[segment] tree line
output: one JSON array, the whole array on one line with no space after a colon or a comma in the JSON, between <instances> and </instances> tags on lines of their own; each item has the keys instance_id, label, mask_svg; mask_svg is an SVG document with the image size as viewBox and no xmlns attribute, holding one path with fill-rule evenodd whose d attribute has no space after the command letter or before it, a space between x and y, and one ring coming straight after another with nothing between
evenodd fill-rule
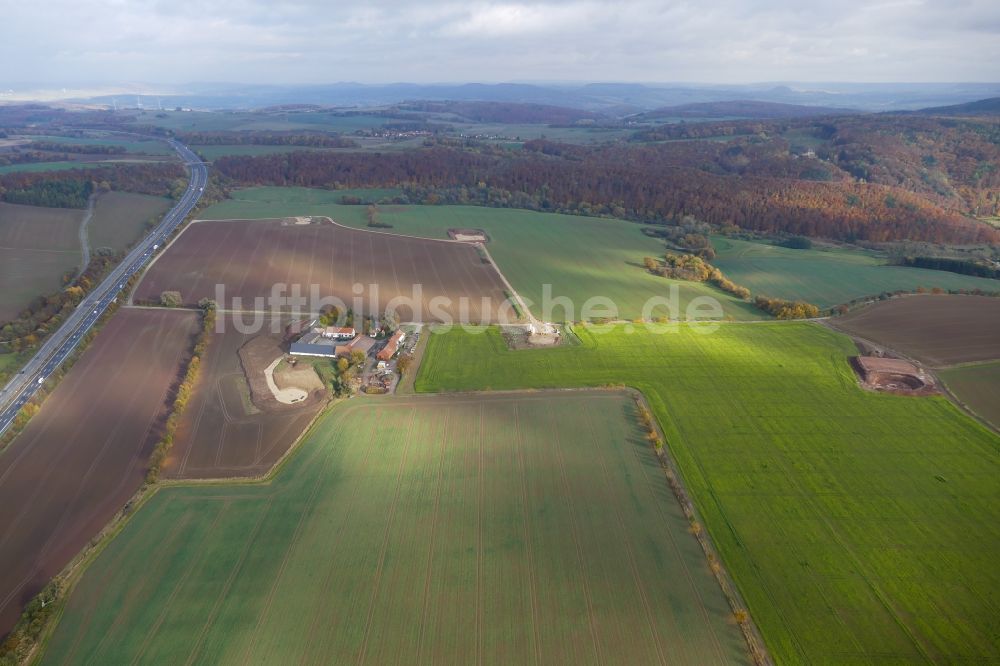
<instances>
[{"instance_id":1,"label":"tree line","mask_svg":"<svg viewBox=\"0 0 1000 666\"><path fill-rule=\"evenodd\" d=\"M66 208L85 208L90 194L99 189L125 191L162 196L172 193L179 180L186 184L185 172L180 165L171 163L149 164L117 164L88 169L72 169L63 171L30 173L16 172L0 175L0 199L9 203Z\"/></svg>"},{"instance_id":2,"label":"tree line","mask_svg":"<svg viewBox=\"0 0 1000 666\"><path fill-rule=\"evenodd\" d=\"M357 147L357 142L353 139L332 133L284 132L214 131L212 132L182 132L175 135L181 141L190 145L263 145L309 147L338 148L346 148Z\"/></svg>"},{"instance_id":3,"label":"tree line","mask_svg":"<svg viewBox=\"0 0 1000 666\"><path fill-rule=\"evenodd\" d=\"M90 154L117 155L124 154L128 151L124 146L109 144L86 144L60 143L48 141L32 141L25 147L32 150L51 152L82 154Z\"/></svg>"},{"instance_id":4,"label":"tree line","mask_svg":"<svg viewBox=\"0 0 1000 666\"><path fill-rule=\"evenodd\" d=\"M183 376L176 390L169 414L164 425L164 432L150 455L146 477L146 483L154 483L158 481L163 465L172 447L180 419L186 409L201 371L201 360L211 340L215 327L216 311L214 302L205 300L201 303L202 311L201 329Z\"/></svg>"},{"instance_id":5,"label":"tree line","mask_svg":"<svg viewBox=\"0 0 1000 666\"><path fill-rule=\"evenodd\" d=\"M906 256L898 260L898 264L902 266L914 267L944 271L979 277L996 279L1000 278L1000 270L979 262L966 259L939 257L913 256Z\"/></svg>"},{"instance_id":6,"label":"tree line","mask_svg":"<svg viewBox=\"0 0 1000 666\"><path fill-rule=\"evenodd\" d=\"M63 279L66 286L60 291L44 296L37 297L24 309L20 312L17 318L0 326L0 354L17 352L32 348L51 330L58 325L64 316L68 315L109 269L119 261L121 255L99 250L92 255L90 262L79 277L74 279L72 271L67 273Z\"/></svg>"}]
</instances>

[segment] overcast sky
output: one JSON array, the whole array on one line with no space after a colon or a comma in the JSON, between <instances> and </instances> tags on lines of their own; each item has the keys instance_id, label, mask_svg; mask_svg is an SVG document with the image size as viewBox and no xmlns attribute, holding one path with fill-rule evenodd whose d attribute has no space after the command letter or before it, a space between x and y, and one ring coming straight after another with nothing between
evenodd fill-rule
<instances>
[{"instance_id":1,"label":"overcast sky","mask_svg":"<svg viewBox=\"0 0 1000 666\"><path fill-rule=\"evenodd\" d=\"M72 84L82 83L224 81L254 83L537 81L690 81L743 83L762 81L1000 81L1000 0L704 0L591 2L586 0L543 2L459 2L431 0L357 2L254 0L0 0L0 80Z\"/></svg>"}]
</instances>

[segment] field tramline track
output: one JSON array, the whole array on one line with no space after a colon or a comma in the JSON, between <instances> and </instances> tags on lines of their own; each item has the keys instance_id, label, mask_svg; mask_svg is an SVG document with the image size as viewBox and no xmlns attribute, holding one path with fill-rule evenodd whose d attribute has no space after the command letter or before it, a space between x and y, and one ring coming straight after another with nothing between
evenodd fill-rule
<instances>
[{"instance_id":1,"label":"field tramline track","mask_svg":"<svg viewBox=\"0 0 1000 666\"><path fill-rule=\"evenodd\" d=\"M67 319L42 345L37 352L0 392L0 435L4 434L12 424L21 408L30 400L45 381L77 347L80 341L116 299L129 279L144 267L198 203L207 183L207 167L187 146L173 139L166 139L167 143L175 150L189 170L190 176L188 187L173 208L168 211L156 228L134 247L125 258L76 308Z\"/></svg>"}]
</instances>

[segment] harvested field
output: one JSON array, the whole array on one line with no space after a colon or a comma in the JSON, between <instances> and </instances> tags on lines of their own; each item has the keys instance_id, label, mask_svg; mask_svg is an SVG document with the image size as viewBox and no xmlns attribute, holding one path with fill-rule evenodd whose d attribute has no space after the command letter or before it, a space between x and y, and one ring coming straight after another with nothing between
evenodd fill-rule
<instances>
[{"instance_id":1,"label":"harvested field","mask_svg":"<svg viewBox=\"0 0 1000 666\"><path fill-rule=\"evenodd\" d=\"M61 278L67 272L79 268L82 258L79 236L79 227L84 214L83 210L17 205L0 202L0 323L12 319L35 298L59 290L62 286Z\"/></svg>"},{"instance_id":2,"label":"harvested field","mask_svg":"<svg viewBox=\"0 0 1000 666\"><path fill-rule=\"evenodd\" d=\"M169 389L179 378L180 368L199 325L195 313L126 309L117 313L45 402L37 415L0 456L0 634L7 632L17 620L23 604L33 596L93 538L143 483L147 460L158 435L158 425L166 410Z\"/></svg>"},{"instance_id":3,"label":"harvested field","mask_svg":"<svg viewBox=\"0 0 1000 666\"><path fill-rule=\"evenodd\" d=\"M831 320L830 324L847 333L872 341L935 367L940 367L969 362L1000 359L1000 298L980 296L948 295L920 295L882 301Z\"/></svg>"},{"instance_id":4,"label":"harvested field","mask_svg":"<svg viewBox=\"0 0 1000 666\"><path fill-rule=\"evenodd\" d=\"M276 401L266 385L263 370L282 354L281 334L269 335L270 326L265 326L265 335L255 336L241 333L228 324L226 332L213 335L201 367L201 374L180 424L171 454L165 466L165 474L172 477L209 478L260 475L269 470L288 449L324 404L326 391L313 385L309 398L293 405L284 405ZM248 384L247 371L253 380Z\"/></svg>"},{"instance_id":5,"label":"harvested field","mask_svg":"<svg viewBox=\"0 0 1000 666\"><path fill-rule=\"evenodd\" d=\"M459 321L461 298L467 302L468 322L496 321L498 309L505 303L504 287L498 273L480 258L473 245L399 236L352 229L333 224L287 225L278 220L225 220L193 224L187 228L173 245L154 263L136 289L135 299L155 302L165 290L179 291L185 303L193 304L204 298L216 298L216 284L226 285L226 302L219 307L237 309L262 309L275 284L300 285L303 297L310 296L310 285L318 285L320 297L336 297L349 306L360 303L355 312L382 311L391 300L402 298L420 304L417 308L405 304L398 310L401 320L442 321L444 312ZM451 298L451 305L432 307L431 300L437 297ZM364 286L360 295L351 290L354 285ZM486 308L480 301L485 297L491 300ZM254 299L262 299L257 307Z\"/></svg>"},{"instance_id":6,"label":"harvested field","mask_svg":"<svg viewBox=\"0 0 1000 666\"><path fill-rule=\"evenodd\" d=\"M578 393L354 400L330 411L271 483L251 485L200 485L164 488L149 500L94 562L71 595L41 663L201 663L228 664L435 663L584 664L747 663L745 645L726 602L639 426L633 399L618 393Z\"/></svg>"},{"instance_id":7,"label":"harvested field","mask_svg":"<svg viewBox=\"0 0 1000 666\"><path fill-rule=\"evenodd\" d=\"M93 218L88 226L89 243L92 249L107 247L117 251L124 250L142 237L147 230L147 221L158 220L172 204L168 198L133 193L111 191L97 197Z\"/></svg>"},{"instance_id":8,"label":"harvested field","mask_svg":"<svg viewBox=\"0 0 1000 666\"><path fill-rule=\"evenodd\" d=\"M642 390L663 429L686 486L777 664L945 664L1000 663L996 618L1000 612L1000 570L994 564L1000 543L1000 437L965 415L941 395L915 398L861 390L846 359L857 353L849 338L816 324L799 322L724 324L710 334L691 326L678 326L675 333L658 334L620 326L602 334L589 327L573 326L581 343L536 350L508 351L495 327L477 335L460 329L431 335L416 381L416 391L548 388L624 383Z\"/></svg>"},{"instance_id":9,"label":"harvested field","mask_svg":"<svg viewBox=\"0 0 1000 666\"><path fill-rule=\"evenodd\" d=\"M937 373L945 385L957 399L963 403L977 415L992 425L996 430L1000 431L1000 361L943 369Z\"/></svg>"}]
</instances>

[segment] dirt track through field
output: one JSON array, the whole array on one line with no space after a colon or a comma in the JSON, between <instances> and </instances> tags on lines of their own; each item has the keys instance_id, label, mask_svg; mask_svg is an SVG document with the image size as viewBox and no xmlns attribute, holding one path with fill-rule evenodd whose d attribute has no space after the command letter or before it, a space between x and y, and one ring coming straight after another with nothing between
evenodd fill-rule
<instances>
[{"instance_id":1,"label":"dirt track through field","mask_svg":"<svg viewBox=\"0 0 1000 666\"><path fill-rule=\"evenodd\" d=\"M158 301L163 291L179 291L185 304L195 304L202 298L216 298L216 284L226 285L226 302L219 307L245 310L261 309L254 299L267 299L274 284L299 285L303 296L309 296L310 285L317 285L320 297L335 297L351 307L360 296L364 311L384 309L393 299L413 300L413 306L403 302L398 313L402 321L442 321L441 312L430 310L431 301L436 297L447 297L451 301L439 309L457 321L461 314L460 301L467 303L468 322L496 322L498 310L506 301L504 281L491 264L483 261L473 245L358 230L326 222L307 225L287 225L278 220L223 220L194 223L155 261L137 288L134 298L139 301ZM351 289L356 283L364 288L358 295ZM242 300L238 309L232 300L236 296ZM489 297L488 306L480 301Z\"/></svg>"},{"instance_id":2,"label":"dirt track through field","mask_svg":"<svg viewBox=\"0 0 1000 666\"><path fill-rule=\"evenodd\" d=\"M0 456L0 633L6 633L15 623L24 605L95 536L141 485L147 461L156 436L157 423L165 413L168 390L177 378L197 327L197 316L190 312L141 310L123 310L116 314L43 405L39 413Z\"/></svg>"}]
</instances>

